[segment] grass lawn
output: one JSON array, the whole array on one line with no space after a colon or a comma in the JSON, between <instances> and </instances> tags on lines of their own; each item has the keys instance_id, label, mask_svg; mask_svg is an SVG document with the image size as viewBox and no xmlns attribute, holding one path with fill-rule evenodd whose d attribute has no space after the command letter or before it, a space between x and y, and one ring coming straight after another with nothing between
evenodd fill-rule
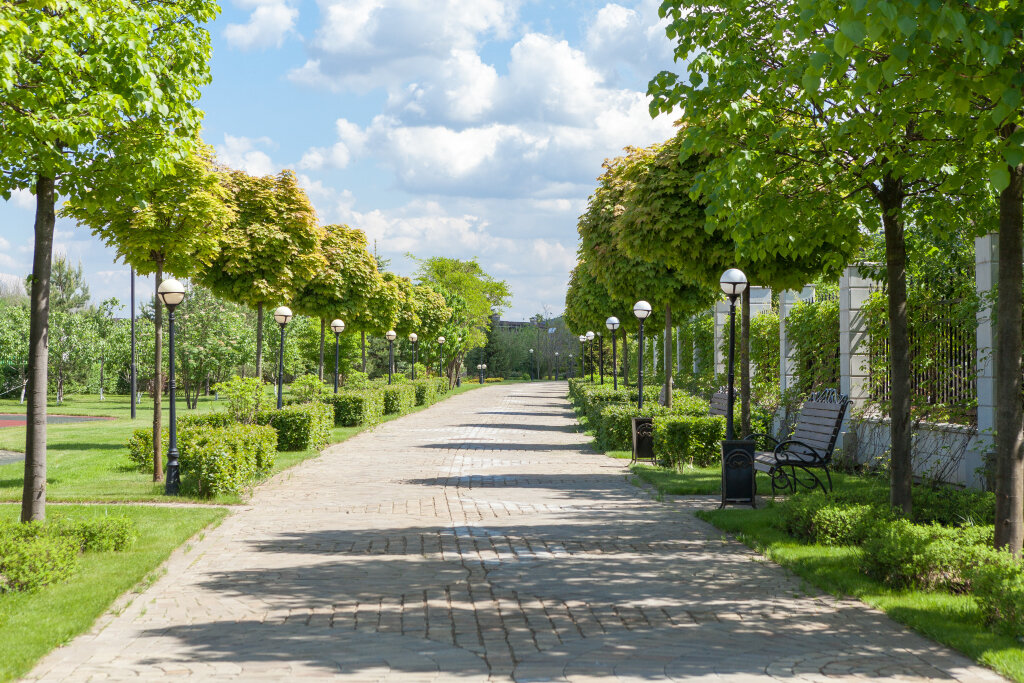
<instances>
[{"instance_id":1,"label":"grass lawn","mask_svg":"<svg viewBox=\"0 0 1024 683\"><path fill-rule=\"evenodd\" d=\"M139 531L139 538L131 549L123 552L89 553L82 556L79 569L67 583L47 587L35 593L0 593L0 680L10 680L26 673L40 657L88 629L115 599L141 582L169 556L172 551L205 527L223 518L226 513L224 509L192 507L167 508L143 506L63 506L58 510L51 508L50 515L58 514L75 519L106 515L125 515L135 521ZM18 505L0 505L0 519L18 519Z\"/></svg>"},{"instance_id":2,"label":"grass lawn","mask_svg":"<svg viewBox=\"0 0 1024 683\"><path fill-rule=\"evenodd\" d=\"M820 589L837 596L853 596L887 613L890 617L939 642L958 650L1014 680L1024 681L1024 646L1014 638L992 632L984 623L974 600L968 595L953 595L948 593L890 589L859 571L860 548L801 544L774 525L779 508L769 507L757 510L737 508L696 512L698 516L724 531L735 534L740 540Z\"/></svg>"},{"instance_id":3,"label":"grass lawn","mask_svg":"<svg viewBox=\"0 0 1024 683\"><path fill-rule=\"evenodd\" d=\"M48 426L47 500L57 502L105 502L166 501L162 483L152 483L151 477L132 467L127 459L125 443L133 431L152 424L152 404L139 406L136 420L130 420L130 400L125 396L109 396L102 402L95 396L67 396L62 407L51 409L55 413L113 416L113 420ZM0 501L21 501L25 464L17 462L0 466ZM0 449L23 452L25 440L25 427L0 428ZM278 472L319 454L316 450L278 453L273 472ZM187 410L181 400L177 405L178 416L215 410L224 404L202 396L195 411ZM362 431L365 427L338 428L332 430L331 443L338 443ZM522 382L510 380L505 382L481 385L473 382L463 382L462 386L446 394L445 398L483 387ZM16 412L17 400L0 401L0 412ZM210 502L230 504L242 502L238 496L220 496ZM388 415L384 421L395 419L401 415ZM164 424L168 416L165 401ZM413 411L425 409L421 405Z\"/></svg>"}]
</instances>

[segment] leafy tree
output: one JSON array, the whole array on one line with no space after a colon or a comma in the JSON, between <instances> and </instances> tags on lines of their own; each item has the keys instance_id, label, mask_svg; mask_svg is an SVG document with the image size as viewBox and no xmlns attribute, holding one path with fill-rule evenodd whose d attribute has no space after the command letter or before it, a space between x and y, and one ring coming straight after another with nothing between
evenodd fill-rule
<instances>
[{"instance_id":1,"label":"leafy tree","mask_svg":"<svg viewBox=\"0 0 1024 683\"><path fill-rule=\"evenodd\" d=\"M891 369L891 504L908 515L911 509L910 394L909 346L907 330L904 226L909 222L928 226L934 216L945 216L950 225L963 218L954 207L958 204L940 191L951 175L947 167L922 164L937 140L949 139L946 123L927 104L898 112L884 103L893 95L880 80L872 90L858 84L846 61L832 58L830 46L845 39L828 13L804 12L801 5L778 2L752 6L741 2L712 3L696 0L664 3L662 10L669 18L668 35L676 40L676 58L695 55L687 81L665 71L651 81L652 113L673 111L678 104L688 128L684 151L709 153L712 161L696 185L716 218L730 223L740 253L756 253L773 247L772 233L794 227L800 248L841 236L858 224L885 234Z\"/></svg>"},{"instance_id":2,"label":"leafy tree","mask_svg":"<svg viewBox=\"0 0 1024 683\"><path fill-rule=\"evenodd\" d=\"M22 303L0 300L0 319L3 323L0 327L0 392L6 395L16 391L23 394L27 377L28 342L29 336L29 308L27 302Z\"/></svg>"},{"instance_id":3,"label":"leafy tree","mask_svg":"<svg viewBox=\"0 0 1024 683\"><path fill-rule=\"evenodd\" d=\"M623 373L624 381L628 382L628 373L629 361L627 337L628 333L638 329L638 323L632 311L633 302L626 299L613 299L604 285L592 274L585 260L579 262L571 273L566 298L565 322L572 330L606 330L605 322L610 315L618 318L621 326L617 334L621 334L623 341L620 358L623 366L627 371Z\"/></svg>"},{"instance_id":4,"label":"leafy tree","mask_svg":"<svg viewBox=\"0 0 1024 683\"><path fill-rule=\"evenodd\" d=\"M205 385L229 380L236 367L243 363L247 349L246 341L251 330L245 311L241 306L218 298L207 288L189 283L186 297L176 314L176 332L179 342L176 358L176 366L181 378L186 404L193 409L197 406L198 398Z\"/></svg>"},{"instance_id":5,"label":"leafy tree","mask_svg":"<svg viewBox=\"0 0 1024 683\"><path fill-rule=\"evenodd\" d=\"M104 401L105 377L106 361L115 331L118 326L118 321L113 318L114 312L122 307L119 301L115 298L108 298L89 311L96 336L96 351L99 356L99 398Z\"/></svg>"},{"instance_id":6,"label":"leafy tree","mask_svg":"<svg viewBox=\"0 0 1024 683\"><path fill-rule=\"evenodd\" d=\"M53 310L51 314L50 349L50 373L58 405L63 402L66 386L71 382L83 382L92 363L97 342L95 325L93 316L83 312L70 312L62 310Z\"/></svg>"},{"instance_id":7,"label":"leafy tree","mask_svg":"<svg viewBox=\"0 0 1024 683\"><path fill-rule=\"evenodd\" d=\"M217 295L257 309L256 374L262 378L264 315L265 306L289 302L309 279L327 266L320 249L324 232L317 222L315 211L293 171L285 170L275 175L255 177L240 171L230 171L227 182L235 209L234 220L222 234L219 254L207 270L198 277L199 282L211 288Z\"/></svg>"},{"instance_id":8,"label":"leafy tree","mask_svg":"<svg viewBox=\"0 0 1024 683\"><path fill-rule=\"evenodd\" d=\"M56 196L80 198L90 193L100 178L113 173L127 183L166 173L189 145L202 117L195 105L200 87L209 80L209 35L203 26L219 12L215 1L193 0L188 3L142 3L129 0L57 0L32 9L21 3L6 3L0 10L0 90L4 104L0 111L0 195L7 199L15 189L30 189L36 196L35 240L32 273L25 473L21 518L25 521L45 518L46 452L47 333ZM155 136L139 147L128 146L125 131L141 121L170 135Z\"/></svg>"},{"instance_id":9,"label":"leafy tree","mask_svg":"<svg viewBox=\"0 0 1024 683\"><path fill-rule=\"evenodd\" d=\"M51 310L74 311L82 309L88 304L90 297L81 262L80 261L76 269L71 267L65 254L53 256L51 268L51 279L50 306ZM26 292L30 294L32 279L30 275L26 280Z\"/></svg>"},{"instance_id":10,"label":"leafy tree","mask_svg":"<svg viewBox=\"0 0 1024 683\"><path fill-rule=\"evenodd\" d=\"M70 200L61 212L88 227L107 244L115 248L118 258L131 265L141 274L154 273L155 351L154 365L156 369L153 418L154 482L163 479L159 434L161 430L163 306L156 293L167 271L181 278L193 276L214 260L220 247L221 236L233 216L233 211L227 203L228 193L213 165L213 150L197 140L194 147L177 163L170 172L139 187L129 186L112 170L99 178L95 186L84 197ZM128 136L131 145L144 148L151 134L141 127Z\"/></svg>"},{"instance_id":11,"label":"leafy tree","mask_svg":"<svg viewBox=\"0 0 1024 683\"><path fill-rule=\"evenodd\" d=\"M355 320L357 325L375 315L372 309L373 297L380 286L380 279L374 258L367 252L365 235L362 231L342 225L329 225L325 227L320 249L327 265L320 269L297 290L293 300L298 312L319 318L320 324L319 357L317 365L319 378L323 380L324 352L326 329L331 320L339 318L346 322L346 330Z\"/></svg>"}]
</instances>

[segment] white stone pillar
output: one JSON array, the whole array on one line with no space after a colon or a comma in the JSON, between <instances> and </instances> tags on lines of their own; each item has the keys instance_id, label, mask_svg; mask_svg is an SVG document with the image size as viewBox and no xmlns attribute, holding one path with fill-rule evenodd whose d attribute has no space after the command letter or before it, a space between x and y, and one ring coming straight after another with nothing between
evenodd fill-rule
<instances>
[{"instance_id":1,"label":"white stone pillar","mask_svg":"<svg viewBox=\"0 0 1024 683\"><path fill-rule=\"evenodd\" d=\"M714 310L714 352L715 374L725 374L727 361L726 355L723 351L723 340L727 339L728 331L730 306L728 301L721 301L716 303Z\"/></svg>"},{"instance_id":2,"label":"white stone pillar","mask_svg":"<svg viewBox=\"0 0 1024 683\"><path fill-rule=\"evenodd\" d=\"M675 365L677 373L681 370L682 364L681 360L682 356L681 337L680 330L681 332L681 326L676 326L675 330L676 338L675 336L676 346L676 361Z\"/></svg>"},{"instance_id":3,"label":"white stone pillar","mask_svg":"<svg viewBox=\"0 0 1024 683\"><path fill-rule=\"evenodd\" d=\"M877 282L861 276L857 266L848 266L840 278L839 294L840 382L840 392L850 397L852 410L864 407L869 397L868 368L869 356L867 328L861 311L870 294L878 287Z\"/></svg>"},{"instance_id":4,"label":"white stone pillar","mask_svg":"<svg viewBox=\"0 0 1024 683\"><path fill-rule=\"evenodd\" d=\"M794 362L791 357L791 352L786 329L786 319L791 309L799 300L797 291L787 290L780 293L779 301L780 339L780 390L784 394L791 385L795 367Z\"/></svg>"},{"instance_id":5,"label":"white stone pillar","mask_svg":"<svg viewBox=\"0 0 1024 683\"><path fill-rule=\"evenodd\" d=\"M978 474L986 456L994 452L995 408L995 394L993 349L995 344L995 327L993 323L994 309L990 306L982 306L977 314L976 348L977 352L977 427L978 435L975 447L965 451L962 466L962 481L974 488L983 488L985 479ZM992 291L997 283L998 269L998 234L989 234L975 239L976 276L976 290L979 295Z\"/></svg>"},{"instance_id":6,"label":"white stone pillar","mask_svg":"<svg viewBox=\"0 0 1024 683\"><path fill-rule=\"evenodd\" d=\"M696 325L694 325L694 334L692 338L692 353L693 371L694 375L698 375L702 371L699 360L698 353L698 344L696 332Z\"/></svg>"}]
</instances>

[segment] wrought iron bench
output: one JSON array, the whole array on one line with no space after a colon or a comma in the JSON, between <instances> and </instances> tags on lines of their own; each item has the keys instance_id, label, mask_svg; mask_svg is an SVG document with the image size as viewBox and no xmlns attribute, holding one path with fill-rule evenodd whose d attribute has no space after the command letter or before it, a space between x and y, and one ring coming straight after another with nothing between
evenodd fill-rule
<instances>
[{"instance_id":1,"label":"wrought iron bench","mask_svg":"<svg viewBox=\"0 0 1024 683\"><path fill-rule=\"evenodd\" d=\"M727 387L722 387L714 393L710 401L710 415L715 416L726 416L727 412L727 402L728 392Z\"/></svg>"},{"instance_id":2,"label":"wrought iron bench","mask_svg":"<svg viewBox=\"0 0 1024 683\"><path fill-rule=\"evenodd\" d=\"M771 479L773 496L779 490L796 492L798 485L811 490L820 487L826 493L832 491L832 482L829 469L833 452L844 417L849 404L849 398L833 389L826 389L811 394L802 406L793 434L790 438L780 441L769 435L761 434L750 434L747 439L765 440L772 443L771 450L759 450L755 452L754 470L768 474ZM820 470L824 472L828 486L826 490L825 483L813 470Z\"/></svg>"}]
</instances>

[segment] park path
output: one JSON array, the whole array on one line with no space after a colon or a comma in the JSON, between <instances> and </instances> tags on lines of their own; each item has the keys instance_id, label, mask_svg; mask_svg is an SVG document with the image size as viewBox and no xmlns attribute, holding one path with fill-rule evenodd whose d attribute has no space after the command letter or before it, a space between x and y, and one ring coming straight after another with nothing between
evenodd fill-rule
<instances>
[{"instance_id":1,"label":"park path","mask_svg":"<svg viewBox=\"0 0 1024 683\"><path fill-rule=\"evenodd\" d=\"M48 680L153 680L189 677L199 680L280 680L292 678L362 680L709 680L787 679L1000 680L966 658L898 626L882 614L855 601L838 601L807 589L776 566L692 516L691 510L714 504L708 497L660 503L629 482L624 463L590 452L566 402L564 382L484 387L366 432L273 479L188 552L175 554L165 575L118 614L104 617L94 630L42 660L29 678Z\"/></svg>"}]
</instances>

